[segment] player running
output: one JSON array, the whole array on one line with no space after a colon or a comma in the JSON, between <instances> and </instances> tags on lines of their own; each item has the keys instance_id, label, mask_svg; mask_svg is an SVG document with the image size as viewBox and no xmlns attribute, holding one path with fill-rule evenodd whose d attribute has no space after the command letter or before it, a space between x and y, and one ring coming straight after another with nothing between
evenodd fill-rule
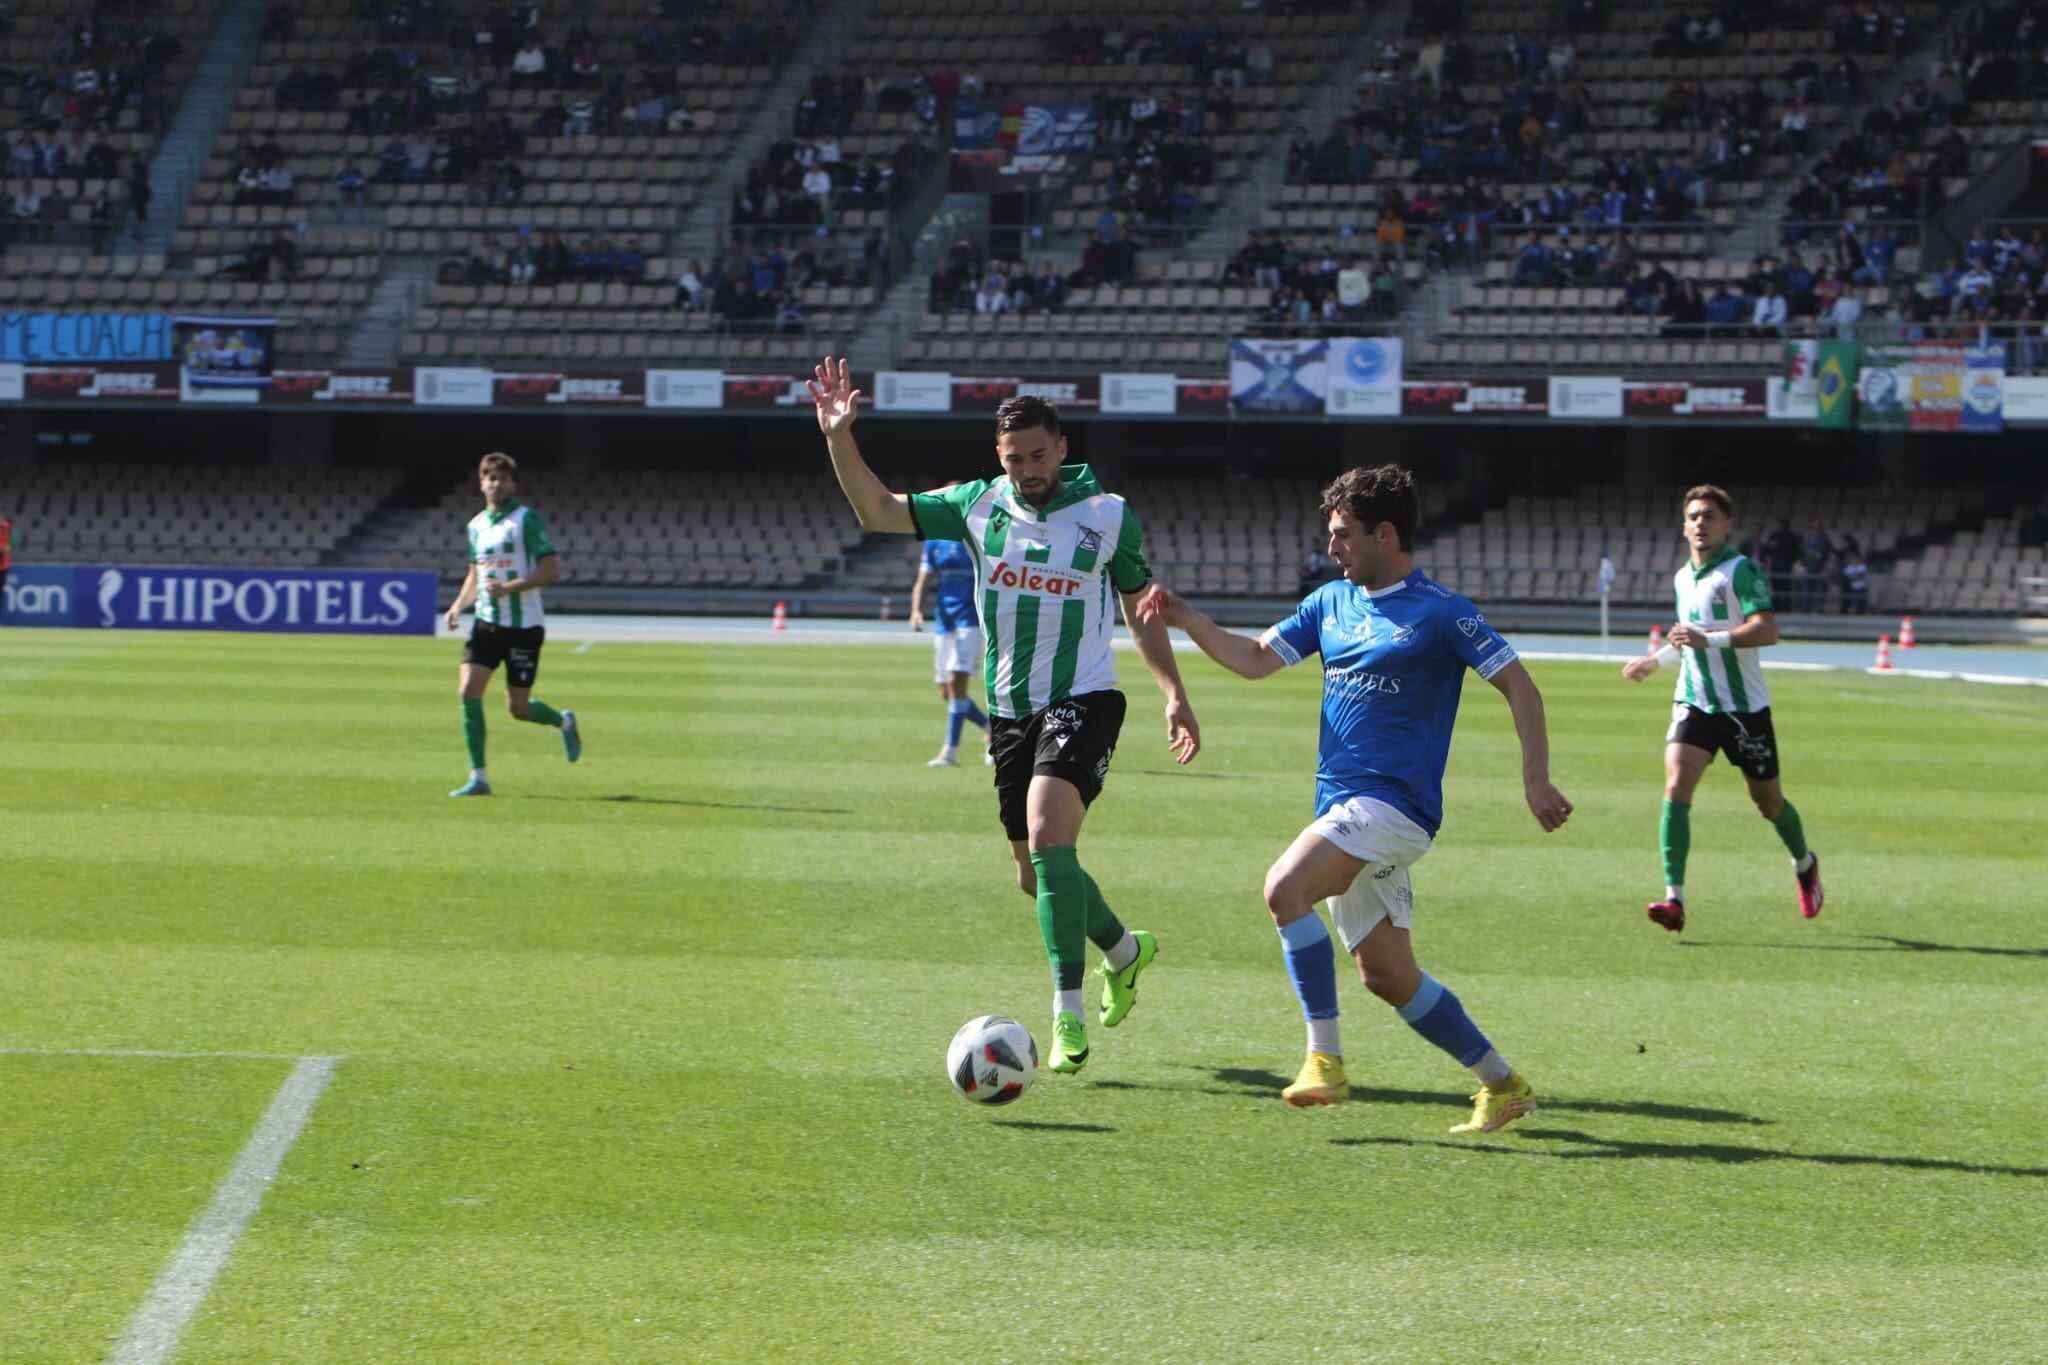
<instances>
[{"instance_id":1,"label":"player running","mask_svg":"<svg viewBox=\"0 0 2048 1365\"><path fill-rule=\"evenodd\" d=\"M923 544L919 568L911 589L909 625L913 631L921 630L924 622L923 601L927 584L935 584L934 639L935 681L947 706L947 726L943 746L927 767L955 767L960 734L967 723L989 735L989 720L969 696L968 679L983 648L974 603L975 563L964 543L950 540L927 540ZM985 762L993 764L993 756L985 754Z\"/></svg>"},{"instance_id":2,"label":"player running","mask_svg":"<svg viewBox=\"0 0 2048 1365\"><path fill-rule=\"evenodd\" d=\"M1471 668L1506 696L1520 740L1525 798L1546 833L1564 825L1573 807L1551 782L1542 696L1515 653L1468 600L1445 590L1416 569L1410 549L1420 505L1409 471L1392 464L1344 473L1322 493L1331 554L1344 576L1313 591L1288 619L1255 638L1227 631L1168 590L1153 586L1138 605L1139 619L1179 626L1211 659L1253 680L1320 653L1324 683L1314 820L1267 871L1264 893L1307 1024L1307 1058L1282 1097L1296 1107L1333 1104L1349 1094L1342 1057L1333 948L1314 903L1327 900L1332 918L1367 987L1417 1032L1474 1072L1480 1082L1471 1119L1450 1131L1495 1131L1536 1108L1537 1095L1474 1024L1452 991L1418 967L1411 945L1412 894L1408 869L1429 852L1441 822L1441 787L1465 669Z\"/></svg>"},{"instance_id":3,"label":"player running","mask_svg":"<svg viewBox=\"0 0 2048 1365\"><path fill-rule=\"evenodd\" d=\"M865 529L963 542L973 559L982 623L988 637L984 668L1000 818L1011 846L1020 889L1036 898L1040 929L1054 978L1052 1072L1075 1073L1090 1057L1082 1001L1085 937L1103 951L1100 1023L1116 1028L1134 1004L1137 979L1159 950L1152 933L1124 928L1079 860L1076 845L1087 810L1101 791L1126 712L1112 657L1111 591L1119 597L1139 652L1164 695L1168 742L1180 764L1194 759L1200 736L1164 627L1136 617L1138 594L1149 580L1140 526L1122 499L1103 491L1086 465L1063 465L1067 449L1056 407L1036 397L1009 398L997 411L996 453L1003 475L912 495L892 493L871 473L853 438L860 392L852 388L846 361L826 357L808 383L839 484Z\"/></svg>"},{"instance_id":4,"label":"player running","mask_svg":"<svg viewBox=\"0 0 2048 1365\"><path fill-rule=\"evenodd\" d=\"M1798 810L1783 796L1768 687L1758 661L1758 649L1777 643L1779 631L1765 570L1727 543L1732 529L1732 499L1717 485L1699 485L1687 491L1682 501L1683 529L1691 554L1674 575L1676 621L1659 651L1631 660L1621 671L1630 681L1640 681L1674 658L1681 664L1665 751L1666 779L1659 836L1666 884L1664 898L1647 905L1647 918L1674 933L1685 928L1684 882L1690 842L1689 813L1695 787L1718 751L1741 770L1758 813L1771 822L1793 861L1800 913L1810 919L1821 913L1825 897L1815 856L1807 844Z\"/></svg>"},{"instance_id":5,"label":"player running","mask_svg":"<svg viewBox=\"0 0 2048 1365\"><path fill-rule=\"evenodd\" d=\"M574 711L559 711L531 696L546 632L541 589L559 579L559 565L555 546L539 514L520 503L516 491L516 462L509 455L495 451L481 458L478 477L487 506L467 525L469 567L464 582L444 618L449 631L457 629L463 610L475 603L475 622L460 663L459 682L464 734L471 766L469 780L450 797L491 796L485 764L485 725L482 700L491 673L502 663L507 667L506 703L513 718L558 728L570 763L580 759L582 744Z\"/></svg>"}]
</instances>

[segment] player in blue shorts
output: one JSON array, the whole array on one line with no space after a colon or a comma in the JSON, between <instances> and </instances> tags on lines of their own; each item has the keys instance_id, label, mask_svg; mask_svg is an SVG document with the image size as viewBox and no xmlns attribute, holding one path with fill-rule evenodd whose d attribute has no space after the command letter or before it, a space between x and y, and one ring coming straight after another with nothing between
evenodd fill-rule
<instances>
[{"instance_id":1,"label":"player in blue shorts","mask_svg":"<svg viewBox=\"0 0 2048 1365\"><path fill-rule=\"evenodd\" d=\"M1410 548L1420 505L1412 474L1397 465L1341 475L1322 494L1331 554L1345 575L1308 595L1290 618L1255 639L1225 630L1174 594L1155 585L1139 605L1140 618L1176 625L1216 662L1248 678L1260 678L1317 653L1323 658L1324 688L1314 820L1267 871L1264 892L1307 1023L1308 1059L1282 1097L1297 1107L1334 1103L1348 1094L1340 1044L1334 951L1314 903L1323 900L1368 989L1396 1010L1412 1028L1477 1074L1473 1117L1451 1132L1494 1131L1536 1108L1536 1094L1473 1023L1452 991L1419 968L1412 952L1410 867L1428 852L1441 823L1441 785L1466 668L1474 670L1506 696L1520 740L1526 803L1545 832L1562 827L1573 807L1550 781L1543 699L1516 654L1467 599L1447 591L1415 568Z\"/></svg>"},{"instance_id":2,"label":"player in blue shorts","mask_svg":"<svg viewBox=\"0 0 2048 1365\"><path fill-rule=\"evenodd\" d=\"M930 767L955 767L960 736L965 723L982 730L985 743L989 732L988 718L970 697L969 676L979 665L982 652L980 627L975 605L974 557L963 542L932 539L923 543L919 569L911 591L910 626L913 631L922 630L924 592L928 583L936 586L933 617L935 679L947 708L946 738L938 756L928 761Z\"/></svg>"}]
</instances>

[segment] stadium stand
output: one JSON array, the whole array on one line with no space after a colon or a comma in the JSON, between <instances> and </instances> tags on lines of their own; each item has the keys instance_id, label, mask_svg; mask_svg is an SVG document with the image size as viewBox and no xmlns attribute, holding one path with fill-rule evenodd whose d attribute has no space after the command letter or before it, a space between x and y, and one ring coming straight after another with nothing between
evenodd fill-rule
<instances>
[{"instance_id":1,"label":"stadium stand","mask_svg":"<svg viewBox=\"0 0 2048 1365\"><path fill-rule=\"evenodd\" d=\"M0 170L8 244L56 243L103 257L132 218L148 211L148 168L173 102L184 88L219 11L218 0L172 0L147 6L128 0L94 6L87 12L55 0L27 0L0 13L0 101L15 114L6 124Z\"/></svg>"},{"instance_id":2,"label":"stadium stand","mask_svg":"<svg viewBox=\"0 0 2048 1365\"><path fill-rule=\"evenodd\" d=\"M401 474L389 469L336 469L307 473L243 466L141 466L64 464L32 467L9 480L17 534L43 562L291 566L317 565L369 518L401 484Z\"/></svg>"}]
</instances>

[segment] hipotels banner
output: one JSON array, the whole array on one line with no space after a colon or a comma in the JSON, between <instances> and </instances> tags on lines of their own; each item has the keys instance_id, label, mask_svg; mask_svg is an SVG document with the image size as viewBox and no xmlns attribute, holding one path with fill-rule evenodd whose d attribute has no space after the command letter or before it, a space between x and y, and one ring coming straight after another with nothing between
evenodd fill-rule
<instances>
[{"instance_id":1,"label":"hipotels banner","mask_svg":"<svg viewBox=\"0 0 2048 1365\"><path fill-rule=\"evenodd\" d=\"M8 575L6 624L109 629L158 629L337 634L433 634L436 618L436 579L434 574L339 570L243 570L129 566L23 566Z\"/></svg>"}]
</instances>

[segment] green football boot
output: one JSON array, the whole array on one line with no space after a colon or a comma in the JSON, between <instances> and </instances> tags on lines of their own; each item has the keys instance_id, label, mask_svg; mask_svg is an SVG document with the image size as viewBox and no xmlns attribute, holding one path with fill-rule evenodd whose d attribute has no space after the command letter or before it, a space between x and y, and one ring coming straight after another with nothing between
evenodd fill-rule
<instances>
[{"instance_id":1,"label":"green football boot","mask_svg":"<svg viewBox=\"0 0 2048 1365\"><path fill-rule=\"evenodd\" d=\"M1079 1071L1089 1058L1089 1047L1084 1025L1079 1016L1069 1011L1063 1011L1057 1015L1054 1034L1054 1043L1048 1066L1049 1071L1072 1074Z\"/></svg>"},{"instance_id":2,"label":"green football boot","mask_svg":"<svg viewBox=\"0 0 2048 1365\"><path fill-rule=\"evenodd\" d=\"M1132 930L1132 937L1138 944L1137 956L1121 971L1112 969L1106 959L1098 963L1097 970L1103 981L1099 1019L1103 1027L1114 1028L1125 1018L1135 1003L1137 982L1140 974L1157 956L1158 946L1154 935L1147 931Z\"/></svg>"}]
</instances>

